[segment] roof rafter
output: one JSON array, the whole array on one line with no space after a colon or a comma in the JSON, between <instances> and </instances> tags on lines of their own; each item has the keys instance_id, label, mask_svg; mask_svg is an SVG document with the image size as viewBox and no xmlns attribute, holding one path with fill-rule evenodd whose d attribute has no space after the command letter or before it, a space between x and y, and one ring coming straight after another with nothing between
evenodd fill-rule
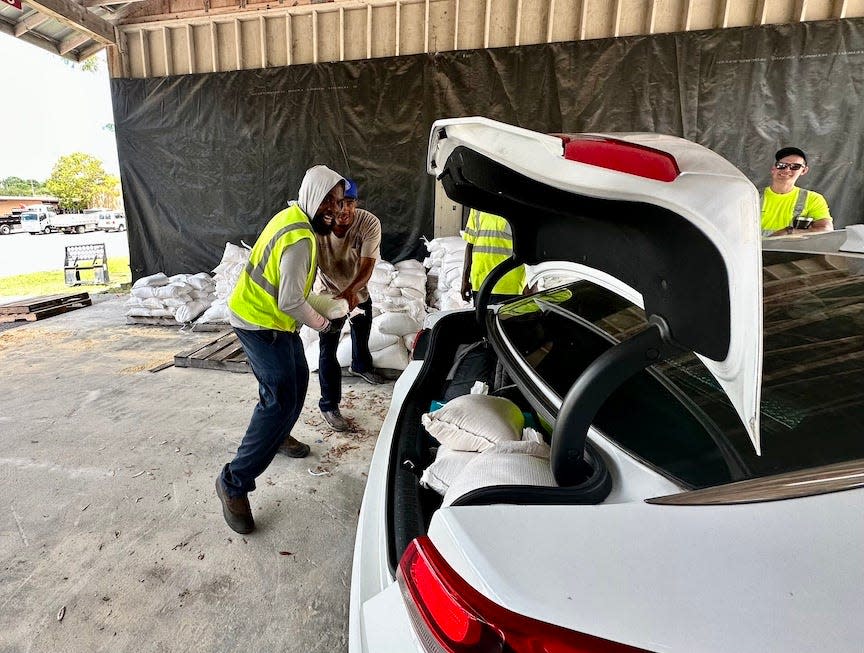
<instances>
[{"instance_id":1,"label":"roof rafter","mask_svg":"<svg viewBox=\"0 0 864 653\"><path fill-rule=\"evenodd\" d=\"M94 39L105 44L116 44L116 39L113 24L92 13L86 8L70 0L27 0L27 4L42 13L50 16L76 30L87 33Z\"/></svg>"}]
</instances>

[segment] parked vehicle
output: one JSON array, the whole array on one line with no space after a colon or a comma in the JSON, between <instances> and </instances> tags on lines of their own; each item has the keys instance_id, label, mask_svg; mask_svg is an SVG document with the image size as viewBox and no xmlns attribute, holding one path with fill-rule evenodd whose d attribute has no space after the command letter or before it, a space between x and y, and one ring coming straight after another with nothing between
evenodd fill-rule
<instances>
[{"instance_id":1,"label":"parked vehicle","mask_svg":"<svg viewBox=\"0 0 864 653\"><path fill-rule=\"evenodd\" d=\"M98 216L97 229L104 231L126 231L126 217L122 212L105 210L98 212Z\"/></svg>"},{"instance_id":2,"label":"parked vehicle","mask_svg":"<svg viewBox=\"0 0 864 653\"><path fill-rule=\"evenodd\" d=\"M50 219L50 227L52 231L61 231L67 233L82 233L96 230L98 222L98 214L92 213L72 213L56 215Z\"/></svg>"},{"instance_id":3,"label":"parked vehicle","mask_svg":"<svg viewBox=\"0 0 864 653\"><path fill-rule=\"evenodd\" d=\"M7 235L20 227L21 223L20 214L15 215L9 214L0 215L0 235Z\"/></svg>"},{"instance_id":4,"label":"parked vehicle","mask_svg":"<svg viewBox=\"0 0 864 653\"><path fill-rule=\"evenodd\" d=\"M40 233L47 234L52 232L52 220L57 217L53 211L39 207L29 207L20 214L20 223L23 230L31 234L36 234Z\"/></svg>"},{"instance_id":5,"label":"parked vehicle","mask_svg":"<svg viewBox=\"0 0 864 653\"><path fill-rule=\"evenodd\" d=\"M499 306L488 306L489 294L509 263L497 267L478 294L476 310L443 314L425 337L426 344L399 379L372 458L358 523L352 572L349 633L350 653L506 651L705 653L859 651L864 634L857 608L864 603L864 570L860 550L864 532L864 371L861 326L864 309L864 256L823 247L817 234L804 252L760 251L758 192L736 168L705 148L673 137L638 134L547 136L479 118L435 122L430 139L428 166L452 200L507 217L514 239L512 264L527 263L575 280ZM550 448L546 455L509 454L526 460L502 469L487 463L500 445L477 454L451 479L444 495L421 485L420 475L438 462L442 447L420 424L459 379L463 345L490 346L487 363L506 372L484 376L492 394L511 400L537 426Z\"/></svg>"}]
</instances>

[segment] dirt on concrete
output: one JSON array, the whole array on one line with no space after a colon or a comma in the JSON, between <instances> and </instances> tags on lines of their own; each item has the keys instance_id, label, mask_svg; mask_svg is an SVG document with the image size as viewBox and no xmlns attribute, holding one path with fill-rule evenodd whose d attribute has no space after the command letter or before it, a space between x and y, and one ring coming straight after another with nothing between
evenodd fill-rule
<instances>
[{"instance_id":1,"label":"dirt on concrete","mask_svg":"<svg viewBox=\"0 0 864 653\"><path fill-rule=\"evenodd\" d=\"M348 597L354 533L371 452L389 404L393 384L372 387L356 377L343 378L343 412L355 430L343 434L330 431L317 409L319 392L316 374L312 373L305 408L292 434L312 447L310 456L301 460L278 456L249 495L258 529L245 537L232 532L224 522L214 490L215 475L236 450L257 400L257 384L252 374L172 367L154 373L148 370L173 360L173 355L216 338L215 333L185 333L173 328L124 325L123 296L98 297L93 306L0 332L0 364L5 382L0 414L0 567L0 652L46 651L227 652L240 650L330 652L347 650Z\"/></svg>"}]
</instances>

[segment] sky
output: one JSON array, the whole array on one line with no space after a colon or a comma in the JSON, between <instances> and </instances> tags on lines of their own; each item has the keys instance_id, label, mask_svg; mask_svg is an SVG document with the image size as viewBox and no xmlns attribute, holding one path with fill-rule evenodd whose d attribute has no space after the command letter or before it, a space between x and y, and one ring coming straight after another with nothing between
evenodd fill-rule
<instances>
[{"instance_id":1,"label":"sky","mask_svg":"<svg viewBox=\"0 0 864 653\"><path fill-rule=\"evenodd\" d=\"M119 169L114 132L104 129L105 125L113 124L113 118L108 71L103 52L98 54L99 70L94 73L85 72L68 64L59 56L5 34L0 34L0 94L3 100L2 143L0 149L0 179L11 176L46 181L59 157L78 151L92 155L101 160L106 171L119 176Z\"/></svg>"}]
</instances>

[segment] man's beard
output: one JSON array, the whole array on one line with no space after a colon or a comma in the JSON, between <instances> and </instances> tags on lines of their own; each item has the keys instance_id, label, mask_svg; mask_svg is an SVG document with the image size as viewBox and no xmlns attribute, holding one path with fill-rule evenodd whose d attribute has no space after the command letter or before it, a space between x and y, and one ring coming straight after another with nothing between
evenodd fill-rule
<instances>
[{"instance_id":1,"label":"man's beard","mask_svg":"<svg viewBox=\"0 0 864 653\"><path fill-rule=\"evenodd\" d=\"M329 235L332 230L332 224L328 224L323 216L316 215L311 222L312 227L315 232L320 235Z\"/></svg>"}]
</instances>

